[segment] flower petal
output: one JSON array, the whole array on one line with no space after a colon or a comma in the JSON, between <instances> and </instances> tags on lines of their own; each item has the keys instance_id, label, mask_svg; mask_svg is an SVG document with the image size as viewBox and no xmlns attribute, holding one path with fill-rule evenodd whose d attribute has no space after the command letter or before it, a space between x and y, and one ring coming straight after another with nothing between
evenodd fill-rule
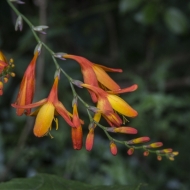
<instances>
[{"instance_id":1,"label":"flower petal","mask_svg":"<svg viewBox=\"0 0 190 190\"><path fill-rule=\"evenodd\" d=\"M43 99L37 102L31 104L25 105L18 105L15 103L16 104L11 104L12 107L17 108L24 108L25 109L30 108L34 108L38 106L40 106L46 102L47 102L47 98Z\"/></svg>"},{"instance_id":2,"label":"flower petal","mask_svg":"<svg viewBox=\"0 0 190 190\"><path fill-rule=\"evenodd\" d=\"M136 117L138 115L137 111L133 109L130 105L121 98L115 95L110 94L109 93L107 97L110 103L114 110L115 110L121 114L129 117Z\"/></svg>"},{"instance_id":3,"label":"flower petal","mask_svg":"<svg viewBox=\"0 0 190 190\"><path fill-rule=\"evenodd\" d=\"M97 78L97 80L107 88L113 91L116 91L120 89L120 86L113 80L111 78L102 68L97 65L94 65L92 66Z\"/></svg>"},{"instance_id":4,"label":"flower petal","mask_svg":"<svg viewBox=\"0 0 190 190\"><path fill-rule=\"evenodd\" d=\"M136 90L138 87L138 86L139 85L135 84L131 86L126 88L120 89L116 91L107 91L108 93L113 94L119 94L128 92L132 92Z\"/></svg>"},{"instance_id":5,"label":"flower petal","mask_svg":"<svg viewBox=\"0 0 190 190\"><path fill-rule=\"evenodd\" d=\"M66 109L60 101L56 101L58 102L54 102L54 105L56 110L59 114L60 115L64 118L64 119L71 127L75 127L73 123L74 122L72 122L67 110Z\"/></svg>"},{"instance_id":6,"label":"flower petal","mask_svg":"<svg viewBox=\"0 0 190 190\"><path fill-rule=\"evenodd\" d=\"M104 71L111 72L122 72L122 69L120 69L110 68L102 65L96 64L94 64L95 66L100 68L104 70Z\"/></svg>"},{"instance_id":7,"label":"flower petal","mask_svg":"<svg viewBox=\"0 0 190 190\"><path fill-rule=\"evenodd\" d=\"M2 52L0 50L0 61L2 61L6 63L8 63L6 58Z\"/></svg>"},{"instance_id":8,"label":"flower petal","mask_svg":"<svg viewBox=\"0 0 190 190\"><path fill-rule=\"evenodd\" d=\"M36 119L33 131L35 136L39 137L43 137L49 130L49 129L51 126L54 116L54 114L55 108L51 102L47 102L47 103L43 105L40 109L36 118Z\"/></svg>"}]
</instances>

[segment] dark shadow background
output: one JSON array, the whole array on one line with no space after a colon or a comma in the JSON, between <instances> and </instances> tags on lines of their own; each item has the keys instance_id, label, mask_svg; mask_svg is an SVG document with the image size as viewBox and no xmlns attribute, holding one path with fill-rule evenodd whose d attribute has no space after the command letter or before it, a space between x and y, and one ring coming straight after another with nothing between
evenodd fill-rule
<instances>
[{"instance_id":1,"label":"dark shadow background","mask_svg":"<svg viewBox=\"0 0 190 190\"><path fill-rule=\"evenodd\" d=\"M63 52L83 56L96 63L117 68L122 68L124 72L120 74L110 74L123 88L137 82L139 86L138 91L121 96L140 113L137 118L130 120L130 125L138 129L140 136L149 136L153 141L162 141L166 148L171 147L180 153L173 162L165 158L160 162L156 160L156 155L152 154L144 158L141 150L137 151L132 156L128 156L126 147L118 146L119 152L117 156L112 156L109 149L109 141L100 129L96 129L94 149L89 153L84 148L80 151L73 150L70 135L70 129L60 117L59 119L59 131L52 130L53 140L48 137L40 138L34 137L31 129L33 125L33 118L26 121L26 116L17 117L14 109L9 106L15 101L18 92L18 88L24 72L32 58L34 49L37 44L25 22L23 32L15 32L14 27L16 16L9 7L6 1L0 1L0 48L8 58L14 58L16 77L10 80L5 86L4 94L0 99L0 174L1 180L7 180L18 177L28 177L40 173L48 173L63 176L68 179L78 180L91 184L126 184L145 183L152 184L154 189L178 190L189 189L190 149L189 137L190 133L189 125L190 121L190 21L190 5L189 1L166 0L96 0L87 1L83 0L55 1L26 0L26 5L17 5L18 9L35 25L46 24L50 27L47 31L47 35L42 38L54 52ZM38 84L35 96L35 102L47 96L53 82L55 67L53 62L47 51L42 51L38 64L37 80ZM68 82L63 75L59 87L59 97L67 109L71 111L72 93ZM58 61L65 71L75 79L82 80L79 65L73 61L60 61ZM84 132L84 142L88 129L88 119L85 110L79 105L81 118L85 119ZM79 88L78 93L90 102L89 94ZM130 139L134 136L120 135L119 139Z\"/></svg>"}]
</instances>

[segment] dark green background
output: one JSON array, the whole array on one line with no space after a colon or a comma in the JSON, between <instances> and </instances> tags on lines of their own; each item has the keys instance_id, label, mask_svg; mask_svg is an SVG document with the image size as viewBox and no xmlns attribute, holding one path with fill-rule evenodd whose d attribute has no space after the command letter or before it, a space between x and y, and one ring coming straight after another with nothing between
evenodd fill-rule
<instances>
[{"instance_id":1,"label":"dark green background","mask_svg":"<svg viewBox=\"0 0 190 190\"><path fill-rule=\"evenodd\" d=\"M147 157L143 157L142 151L135 151L134 155L128 157L126 147L118 146L119 153L116 157L112 156L109 150L109 141L100 129L95 130L95 143L92 152L87 152L84 147L81 151L73 151L70 136L70 129L60 117L59 120L59 131L52 130L53 140L48 137L40 138L34 137L31 129L33 119L26 122L26 116L17 117L14 109L9 106L15 101L18 92L18 88L24 72L32 57L36 42L25 22L23 32L15 32L14 27L16 17L9 7L5 0L0 0L0 48L8 58L14 58L16 77L10 80L5 86L4 94L0 99L0 180L7 180L18 177L32 176L38 173L46 173L55 174L66 178L97 185L124 184L134 185L140 182L152 184L154 189L181 190L190 188L189 176L190 162L190 145L189 141L190 131L189 127L190 119L190 26L190 5L189 1L167 0L77 0L65 0L47 1L47 10L38 5L38 1L25 1L26 5L17 5L17 7L35 26L46 23L49 27L45 40L48 45L55 52L63 52L83 56L96 63L112 67L124 69L122 74L110 74L123 88L137 82L139 86L138 90L132 93L121 96L139 112L138 117L130 120L130 125L138 129L138 136L149 136L153 141L163 141L165 149L170 147L180 152L174 162L164 158L161 162L157 161L156 155L151 154ZM47 51L43 51L41 57L38 61L38 71L37 80L41 81L36 91L35 102L47 96L52 85L55 68L53 61ZM72 93L67 79L62 75L59 87L59 98L71 112ZM82 80L80 68L75 61L59 61L63 69L75 79ZM85 120L84 131L84 142L88 129L88 119L85 110L79 105L81 118ZM79 88L78 93L92 104L88 94ZM117 139L130 140L134 136L116 135Z\"/></svg>"}]
</instances>

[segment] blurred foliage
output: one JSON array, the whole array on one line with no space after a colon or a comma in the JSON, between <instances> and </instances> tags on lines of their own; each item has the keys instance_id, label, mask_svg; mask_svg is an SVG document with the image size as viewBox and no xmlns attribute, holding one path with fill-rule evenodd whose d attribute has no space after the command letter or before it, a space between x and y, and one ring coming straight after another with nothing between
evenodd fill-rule
<instances>
[{"instance_id":1,"label":"blurred foliage","mask_svg":"<svg viewBox=\"0 0 190 190\"><path fill-rule=\"evenodd\" d=\"M26 126L26 117L17 117L14 109L9 106L15 100L24 71L32 58L34 48L36 43L26 23L22 32L14 32L14 25L16 17L5 1L0 1L0 48L8 58L14 57L16 77L6 84L4 96L0 97L0 178L7 180L12 178L33 176L37 173L47 173L60 175L67 179L73 179L90 184L102 185L119 184L132 184L145 183L152 184L152 189L181 190L190 188L189 175L190 164L188 162L190 145L189 141L190 131L189 127L190 119L190 54L190 39L189 24L190 5L187 1L165 0L94 0L90 1L81 0L59 1L47 1L46 13L48 29L46 37L47 44L56 52L65 52L83 56L94 62L108 66L122 68L123 74L110 74L123 87L135 83L139 84L139 89L135 92L121 96L139 112L138 118L130 120L130 125L137 128L140 136L148 136L154 141L162 141L166 147L172 147L180 153L174 162L164 159L160 162L156 160L156 156L151 154L144 158L141 151L137 151L131 156L127 156L125 147L119 146L119 154L113 158L109 150L109 142L101 130L96 129L94 149L89 153L84 148L80 151L73 151L70 136L70 129L60 117L59 131L52 131L53 139L48 137L36 138L30 130L25 143L20 149L19 155L16 155L17 151L16 147L21 134ZM47 97L52 84L55 68L50 56L45 52L45 64L42 87L36 93L36 100L42 97ZM41 9L38 5L38 0L26 0L26 5L18 5L18 9L31 20L34 25L39 25L39 13ZM59 98L70 111L72 98L69 84L63 76L59 88ZM82 80L79 66L73 61L59 61L62 66L73 78ZM85 120L84 133L84 140L87 133L88 120L85 111L81 106L81 117ZM90 102L89 94L78 88L78 93ZM15 162L10 164L10 160L16 156ZM120 138L131 139L127 135ZM10 168L6 175L3 171Z\"/></svg>"},{"instance_id":2,"label":"blurred foliage","mask_svg":"<svg viewBox=\"0 0 190 190\"><path fill-rule=\"evenodd\" d=\"M126 190L126 188L129 190L141 190L145 189L142 187L147 187L147 185L146 184L130 185L117 185L107 186L103 185L99 186L89 185L79 182L71 180L67 180L62 177L54 176L56 175L42 174L38 174L37 176L30 178L19 178L12 180L8 182L2 183L0 185L1 190L8 190L6 189L13 190L17 189L22 190L30 189L43 190L61 189L78 190L90 190L88 189L95 190L116 190L114 189L121 190ZM22 184L21 182L22 179Z\"/></svg>"}]
</instances>

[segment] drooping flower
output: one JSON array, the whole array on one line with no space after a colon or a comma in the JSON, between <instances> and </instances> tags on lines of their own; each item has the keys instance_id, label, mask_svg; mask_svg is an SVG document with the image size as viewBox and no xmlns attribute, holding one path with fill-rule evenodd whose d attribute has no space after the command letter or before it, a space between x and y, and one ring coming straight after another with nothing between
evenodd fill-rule
<instances>
[{"instance_id":1,"label":"drooping flower","mask_svg":"<svg viewBox=\"0 0 190 190\"><path fill-rule=\"evenodd\" d=\"M138 113L137 112L137 111L133 109L130 105L121 98L115 94L117 94L127 92L131 92L137 89L137 85L133 85L130 87L116 91L113 91L107 92L102 89L98 87L93 86L86 84L84 84L80 85L91 90L95 93L96 93L98 99L97 106L97 107L100 111L95 114L94 119L97 122L99 122L101 115L105 118L110 125L111 126L115 126L117 127L121 125L122 123L122 121L118 114L116 112L120 113L122 115L129 117L136 117Z\"/></svg>"},{"instance_id":2,"label":"drooping flower","mask_svg":"<svg viewBox=\"0 0 190 190\"><path fill-rule=\"evenodd\" d=\"M73 115L72 120L75 127L73 127L71 128L71 132L73 147L76 150L80 150L82 147L83 141L82 137L83 139L83 134L81 122L78 115L77 104L78 103L74 102L73 107Z\"/></svg>"},{"instance_id":3,"label":"drooping flower","mask_svg":"<svg viewBox=\"0 0 190 190\"><path fill-rule=\"evenodd\" d=\"M36 120L35 123L33 131L35 136L40 137L42 137L48 133L51 128L51 125L55 115L57 113L62 116L67 123L72 127L75 127L70 117L71 113L69 113L63 105L58 99L58 95L57 94L59 77L57 76L56 75L52 88L48 97L49 98L42 99L41 101L34 103L26 105L22 105L12 104L12 106L18 109L30 109L36 107L41 106L37 112ZM56 122L56 130L58 127L58 122ZM29 114L32 115L33 115L33 113Z\"/></svg>"},{"instance_id":4,"label":"drooping flower","mask_svg":"<svg viewBox=\"0 0 190 190\"><path fill-rule=\"evenodd\" d=\"M35 71L37 58L40 52L36 51L32 60L28 66L25 72L21 82L17 98L16 99L15 105L22 106L27 105L32 103L33 98L35 90ZM31 113L31 109L29 108L17 108L16 110L16 114L20 116L21 115L26 111L27 116L28 115Z\"/></svg>"},{"instance_id":5,"label":"drooping flower","mask_svg":"<svg viewBox=\"0 0 190 190\"><path fill-rule=\"evenodd\" d=\"M122 70L120 69L109 68L104 66L92 63L92 62L85 58L80 56L72 55L68 54L64 54L63 57L64 58L68 59L66 58L72 59L76 61L80 64L84 80L84 83L97 87L99 87L99 86L98 82L109 90L114 91L120 90L120 86L105 72L122 72ZM89 90L89 92L91 95L93 102L97 102L97 99L96 95L93 91Z\"/></svg>"}]
</instances>

